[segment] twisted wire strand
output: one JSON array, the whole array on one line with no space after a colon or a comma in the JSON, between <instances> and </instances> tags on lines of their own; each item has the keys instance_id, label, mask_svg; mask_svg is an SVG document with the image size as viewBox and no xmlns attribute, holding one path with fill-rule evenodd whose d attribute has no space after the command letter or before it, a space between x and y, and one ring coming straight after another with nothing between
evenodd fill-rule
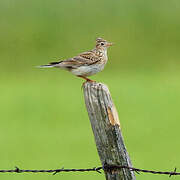
<instances>
[{"instance_id":1,"label":"twisted wire strand","mask_svg":"<svg viewBox=\"0 0 180 180\"><path fill-rule=\"evenodd\" d=\"M75 169L76 168L68 169L63 168L59 169L55 169L41 170L33 170L21 169L17 167L14 168L16 169L4 170L0 170L0 173L33 173L53 173L53 175L54 175L61 172L96 172L101 173L101 170L108 171L113 171L123 169L128 169L135 172L139 174L141 172L145 173L158 174L162 174L171 176L176 175L180 175L180 172L176 172L177 169L175 167L174 171L162 171L148 170L136 168L127 166L111 165L105 164L104 166L91 168Z\"/></svg>"}]
</instances>

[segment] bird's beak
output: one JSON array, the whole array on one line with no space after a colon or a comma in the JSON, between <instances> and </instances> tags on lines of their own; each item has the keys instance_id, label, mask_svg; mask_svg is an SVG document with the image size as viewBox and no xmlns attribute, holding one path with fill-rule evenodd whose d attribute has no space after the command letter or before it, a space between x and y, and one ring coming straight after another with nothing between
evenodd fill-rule
<instances>
[{"instance_id":1,"label":"bird's beak","mask_svg":"<svg viewBox=\"0 0 180 180\"><path fill-rule=\"evenodd\" d=\"M107 43L107 47L109 47L113 45L113 43Z\"/></svg>"}]
</instances>

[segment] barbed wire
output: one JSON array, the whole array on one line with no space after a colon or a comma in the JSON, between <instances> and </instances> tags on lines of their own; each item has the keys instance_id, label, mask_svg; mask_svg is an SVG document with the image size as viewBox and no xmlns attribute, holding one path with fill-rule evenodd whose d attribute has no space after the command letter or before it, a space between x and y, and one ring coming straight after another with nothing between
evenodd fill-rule
<instances>
[{"instance_id":1,"label":"barbed wire","mask_svg":"<svg viewBox=\"0 0 180 180\"><path fill-rule=\"evenodd\" d=\"M140 172L147 173L156 174L160 174L169 175L170 177L174 175L180 175L180 172L176 172L177 169L175 167L174 171L160 171L148 170L136 168L127 166L111 165L105 164L104 166L91 168L77 169L65 169L64 167L60 169L56 169L42 170L32 170L20 169L19 167L15 167L15 169L7 170L0 170L0 173L52 173L54 175L61 172L94 172L101 173L101 170L108 171L116 171L122 169L128 169L137 173L140 174Z\"/></svg>"}]
</instances>

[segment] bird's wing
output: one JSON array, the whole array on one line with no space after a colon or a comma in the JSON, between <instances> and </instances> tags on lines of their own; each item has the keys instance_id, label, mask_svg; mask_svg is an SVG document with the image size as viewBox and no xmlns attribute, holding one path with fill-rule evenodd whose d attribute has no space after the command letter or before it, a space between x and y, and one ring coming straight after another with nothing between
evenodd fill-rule
<instances>
[{"instance_id":1,"label":"bird's wing","mask_svg":"<svg viewBox=\"0 0 180 180\"><path fill-rule=\"evenodd\" d=\"M91 65L95 63L101 59L92 51L87 51L89 52L85 52L78 55L72 58L62 61L59 62L59 66L61 67L68 68L76 68L83 65Z\"/></svg>"},{"instance_id":2,"label":"bird's wing","mask_svg":"<svg viewBox=\"0 0 180 180\"><path fill-rule=\"evenodd\" d=\"M80 54L76 56L75 57L60 61L56 62L52 62L47 65L42 66L45 67L59 67L67 69L71 69L78 68L80 66L85 65L83 66L88 66L94 64L99 61L100 61L100 57L96 55L94 51L93 50L91 51L85 52Z\"/></svg>"},{"instance_id":3,"label":"bird's wing","mask_svg":"<svg viewBox=\"0 0 180 180\"><path fill-rule=\"evenodd\" d=\"M89 52L82 53L77 56L77 58L79 58L81 62L81 58L82 58L82 62L88 65L94 64L95 63L100 60L100 57L96 55L93 51L89 51Z\"/></svg>"}]
</instances>

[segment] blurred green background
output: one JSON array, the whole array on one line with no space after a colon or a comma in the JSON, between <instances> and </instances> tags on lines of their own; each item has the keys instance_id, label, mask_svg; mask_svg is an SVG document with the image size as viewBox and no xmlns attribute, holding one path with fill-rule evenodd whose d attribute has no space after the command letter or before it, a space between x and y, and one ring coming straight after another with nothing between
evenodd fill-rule
<instances>
[{"instance_id":1,"label":"blurred green background","mask_svg":"<svg viewBox=\"0 0 180 180\"><path fill-rule=\"evenodd\" d=\"M56 69L36 69L35 66L48 63L50 61L55 61L59 58L64 59L93 48L97 37L102 37L116 44L108 49L109 61L104 71L91 78L95 80L102 82L108 85L119 113L124 139L134 167L147 169L162 170L171 170L175 167L180 170L180 160L179 156L180 146L179 136L180 132L180 53L180 0L160 0L156 1L132 0L123 0L119 1L113 0L52 0L34 0L28 1L18 0L0 0L0 7L0 117L1 121L0 126L1 147L0 152L0 169L11 169L15 166L26 169L52 169L64 167L69 168L84 168L99 166L100 162L97 153L92 132L84 103L83 94L81 87L83 81L67 72ZM29 180L84 179L104 179L104 175L100 175L96 173L64 173L54 176L47 174L0 174L0 178L4 180ZM136 176L140 180L160 180L170 179L164 175L142 174ZM177 180L180 177L172 177Z\"/></svg>"}]
</instances>

